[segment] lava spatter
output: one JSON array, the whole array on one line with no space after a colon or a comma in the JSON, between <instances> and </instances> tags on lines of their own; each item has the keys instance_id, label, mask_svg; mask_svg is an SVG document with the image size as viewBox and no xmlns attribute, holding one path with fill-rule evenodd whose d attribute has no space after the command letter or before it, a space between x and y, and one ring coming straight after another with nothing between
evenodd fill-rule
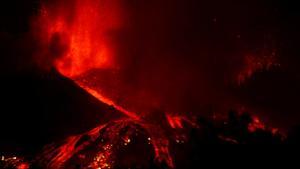
<instances>
[{"instance_id":1,"label":"lava spatter","mask_svg":"<svg viewBox=\"0 0 300 169\"><path fill-rule=\"evenodd\" d=\"M95 83L94 77L88 76L91 72L101 70L107 70L111 71L119 69L115 61L116 55L114 40L112 35L117 31L123 28L123 13L121 0L66 0L64 1L58 1L52 4L44 3L41 8L40 15L34 23L37 29L35 33L41 42L41 51L38 56L38 62L51 65L62 75L72 80L80 87L100 101L112 107L127 116L130 119L122 119L115 121L109 121L88 132L74 136L70 136L60 144L52 144L45 147L44 151L40 154L36 160L41 166L46 166L51 169L79 167L84 168L121 168L117 165L123 164L122 159L130 161L128 153L125 158L122 154L129 147L140 144L149 149L150 154L146 156L147 161L155 160L161 163L166 163L167 167L174 168L175 166L170 146L172 141L182 144L186 139L186 136L177 135L176 131L184 130L186 122L197 129L198 124L191 120L186 115L161 112L161 117L155 117L156 120L148 119L144 112L136 112L128 110L126 106L122 105L115 99L107 97L105 89ZM237 79L239 83L243 82L257 71L270 67L275 63L272 57L267 57L259 58L250 56L245 59L245 69L239 73ZM249 127L250 131L260 128L259 123L255 121ZM189 71L181 74L182 80L173 82L187 82L185 76L189 76ZM227 142L238 142L235 140L221 135L221 138ZM135 162L139 162L139 165L144 166L144 159L136 159ZM134 143L139 139L143 140L136 144ZM169 71L164 66L167 76ZM125 168L131 167L124 163ZM163 81L167 79L157 78ZM176 135L174 140L172 134ZM137 154L134 158L139 158ZM101 76L100 73L95 76ZM185 84L182 85L185 90ZM168 89L166 85L164 89Z\"/></svg>"},{"instance_id":2,"label":"lava spatter","mask_svg":"<svg viewBox=\"0 0 300 169\"><path fill-rule=\"evenodd\" d=\"M169 150L169 141L160 131L153 132L154 127L150 127L150 131L148 125L137 123L129 119L122 119L116 121L110 122L102 126L97 127L86 133L74 136L71 136L65 140L62 144L54 144L48 145L35 161L39 166L46 166L51 169L62 168L71 168L75 166L79 166L82 168L93 168L91 169L103 168L107 169L112 168L120 168L136 166L141 166L148 167L150 161L165 162L173 169L174 165ZM135 160L132 162L126 149L127 147L129 148L128 153L134 151ZM146 150L140 154L142 149ZM162 130L156 127L156 129Z\"/></svg>"}]
</instances>

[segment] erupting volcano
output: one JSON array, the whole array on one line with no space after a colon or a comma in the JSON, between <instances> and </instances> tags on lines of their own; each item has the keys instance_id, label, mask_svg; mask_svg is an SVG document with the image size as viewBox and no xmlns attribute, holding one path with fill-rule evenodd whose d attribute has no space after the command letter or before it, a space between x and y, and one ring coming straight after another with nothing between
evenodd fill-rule
<instances>
[{"instance_id":1,"label":"erupting volcano","mask_svg":"<svg viewBox=\"0 0 300 169\"><path fill-rule=\"evenodd\" d=\"M149 144L153 145L156 158L160 161L165 161L169 167L174 167L172 158L169 153L168 140L159 130L163 130L158 126L154 127L155 123L147 122L140 112L139 114L127 110L108 97L103 94L103 89L99 86L94 85L96 79L101 79L101 74L99 73L93 76L89 75L98 71L105 70L114 71L118 69L118 63L115 63L115 57L113 40L110 35L115 31L122 28L122 11L119 0L112 1L98 0L97 1L91 0L86 1L78 0L72 2L58 2L53 6L45 4L41 10L41 15L36 24L40 28L38 35L45 46L45 51L41 54L53 58L52 62L56 69L63 75L71 79L77 84L100 101L114 108L128 116L132 123L137 123L142 126L148 133L148 137ZM109 131L107 141L109 142L105 145L96 141L105 139L96 134L103 132L103 127L98 127L87 133L82 135L70 137L60 148L52 150L49 147L42 156L48 158L50 168L59 168L65 165L67 161L78 153L89 144L100 144L96 146L102 148L95 153L101 156L95 156L96 163L85 166L95 168L109 168L113 167L113 162L110 156L113 152L112 147L122 143L115 142L122 137L119 133L129 127L128 120L124 119L116 122L118 127L107 127ZM130 137L135 134L138 127L130 129L132 133L125 135L125 144L130 143ZM87 143L80 143L84 145L77 146L77 142L85 136L89 138ZM176 118L176 124L182 128L182 124L179 122L180 118ZM176 128L170 117L168 117L171 127ZM112 148L104 148L109 145ZM81 158L87 158L83 154ZM69 5L73 6L70 9Z\"/></svg>"},{"instance_id":2,"label":"erupting volcano","mask_svg":"<svg viewBox=\"0 0 300 169\"><path fill-rule=\"evenodd\" d=\"M41 44L41 49L37 57L39 64L44 67L54 67L62 75L72 80L83 89L102 102L124 114L127 118L104 124L84 134L70 137L60 147L52 146L48 147L40 156L44 164L51 168L68 167L71 160L78 159L86 160L80 165L84 168L113 168L116 162L116 157L122 144L128 145L133 138L138 136L138 128L144 130L141 135L146 138L141 142L152 144L156 160L161 163L165 163L169 168L175 168L169 145L170 139L183 144L188 138L183 132L187 126L198 128L195 115L179 113L182 107L175 106L178 101L175 95L174 102L166 103L166 98L170 101L173 94L169 95L163 91L163 98L155 93L171 85L167 82L171 74L161 67L156 68L162 73L162 77L154 71L155 75L161 80L161 89L153 88L153 84L149 86L142 84L137 86L136 91L131 89L123 91L127 82L122 79L128 68L123 64L124 60L132 60L129 54L135 55L130 46L120 40L118 32L126 31L130 36L135 29L129 24L131 15L126 13L125 2L120 0L77 0L71 1L46 2L42 4L39 17L34 21L35 33ZM255 71L270 67L274 64L273 57L263 56L255 57L246 57L245 70L238 74L238 82L240 83L251 76ZM185 68L177 61L169 63L180 69L174 71L177 77L187 83L191 82L192 77L187 74L193 74L195 70ZM149 53L140 53L139 58L149 54L158 55L179 55L172 51L168 53L169 49L164 52L154 49ZM180 93L188 86L173 78L175 84L169 92L174 92L173 88ZM207 74L202 77L202 87L211 84L205 82ZM167 56L161 59L162 63L170 61ZM252 131L256 130L255 123L249 125ZM95 149L87 155L87 151L93 145ZM127 47L130 52L124 52L123 44ZM149 49L153 47L153 42L149 42ZM150 66L160 66L160 64L150 64ZM164 111L176 111L173 113L168 113ZM144 39L150 40L147 34ZM149 78L153 78L151 71ZM160 48L161 44L154 47ZM147 76L146 73L140 76ZM169 38L170 34L164 38ZM136 76L136 72L131 75ZM153 111L158 108L158 112ZM120 134L124 130L125 134ZM119 142L120 138L124 140ZM142 101L141 106L138 104ZM174 109L169 106L173 105Z\"/></svg>"},{"instance_id":3,"label":"erupting volcano","mask_svg":"<svg viewBox=\"0 0 300 169\"><path fill-rule=\"evenodd\" d=\"M53 6L49 4L44 4L41 10L41 14L36 23L38 28L38 35L45 46L45 51L41 54L52 59L52 64L61 74L71 79L84 90L92 95L100 101L116 109L130 118L133 123L138 123L153 132L154 128L151 129L139 115L133 112L127 110L108 97L102 94L103 88L93 85L95 77L89 77L88 75L94 72L105 70L113 71L117 69L117 63L114 62L115 57L113 40L110 34L122 27L122 10L120 5L120 1L116 0L111 1L101 0L90 0L86 1L80 0L69 2L58 2ZM90 137L89 144L96 144L92 142L99 139L103 140L103 138L98 138L97 133L102 132L102 127L98 127L89 132L82 135L70 137L67 142L51 154L51 150L46 150L44 156L49 157L49 168L59 168L65 165L68 160L77 153L82 150L86 143L77 147L76 144L83 136ZM106 146L113 146L118 139L120 131L131 126L126 124L125 119L118 122L121 127L112 127L108 129L112 133L107 133L109 136L107 145L102 145L98 143L97 147L101 147L100 153L104 154L102 158L112 158L108 156L114 152L108 148L102 148ZM166 145L160 145L158 140L153 140L153 145L158 159L165 158L168 165L173 168L172 160L168 152L168 142L162 134L160 138L155 139L163 139ZM113 161L101 160L97 159L96 163L85 167L100 168L111 168ZM124 142L130 143L129 133ZM134 127L130 132L136 132ZM101 80L101 75L96 74ZM69 5L73 6L70 9Z\"/></svg>"},{"instance_id":4,"label":"erupting volcano","mask_svg":"<svg viewBox=\"0 0 300 169\"><path fill-rule=\"evenodd\" d=\"M34 70L55 76L65 89L72 86L72 92L78 92L78 95L67 93L69 97L63 98L81 97L79 102L86 98L87 111L96 111L103 120L94 126L78 124L78 128L72 128L73 132L58 140L52 141L27 161L13 157L1 157L6 166L18 168L31 168L68 169L78 168L89 169L132 168L150 169L163 168L193 168L193 164L199 163L199 153L203 149L200 145L215 144L250 144L263 143L280 144L287 138L278 128L269 127L271 120L264 123L265 115L275 110L269 107L269 97L265 96L264 88L256 92L253 88L264 79L272 78L286 63L282 63L274 34L278 29L254 25L262 23L255 20L261 15L249 16L251 5L255 6L257 2L249 3L249 12L239 9L244 6L235 2L237 7L232 6L233 12L223 16L225 2L218 2L220 7L215 7L214 2L199 2L192 0L186 1L176 0L172 1L154 0L150 2L135 0L43 0L38 5L38 10L30 19L29 41L33 43L31 58ZM268 17L274 17L275 10L268 14L261 12L269 8L262 5L257 10ZM89 130L83 133L78 131L83 126L88 126ZM236 13L246 18L238 18ZM264 101L265 105L260 105L259 101ZM98 105L89 109L92 104ZM85 119L80 123L88 123ZM62 108L63 103L57 106ZM74 110L74 115L78 113ZM264 114L259 112L269 112ZM252 33L253 28L256 32Z\"/></svg>"}]
</instances>

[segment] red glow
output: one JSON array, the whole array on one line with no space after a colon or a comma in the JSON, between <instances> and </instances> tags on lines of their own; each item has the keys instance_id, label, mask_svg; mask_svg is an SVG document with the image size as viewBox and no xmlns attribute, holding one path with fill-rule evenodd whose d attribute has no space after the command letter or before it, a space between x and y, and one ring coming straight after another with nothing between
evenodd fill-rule
<instances>
[{"instance_id":1,"label":"red glow","mask_svg":"<svg viewBox=\"0 0 300 169\"><path fill-rule=\"evenodd\" d=\"M101 70L106 69L113 70L118 69L115 59L115 49L111 33L123 27L122 18L122 9L118 0L75 0L71 3L58 2L53 6L45 4L42 9L40 17L37 22L40 29L39 36L45 48L42 54L52 58L52 63L56 70L64 76L71 79L80 87L100 101L127 115L130 119L122 119L115 125L109 128L108 135L109 142L105 143L97 143L101 150L98 151L90 165L93 168L111 168L114 154L114 150L113 146L117 145L117 141L120 136L120 130L132 123L137 123L147 130L149 136L148 140L153 147L156 160L162 162L166 162L169 167L174 168L174 164L170 151L170 140L161 126L155 126L149 122L145 122L144 117L135 112L128 110L122 106L115 100L106 96L104 93L109 93L96 84L94 77L87 77L89 73L95 70ZM84 149L90 144L95 142L99 136L99 132L108 124L98 127L86 133L69 137L60 146L52 145L46 148L41 157L46 157L45 163L48 164L48 168L58 169L79 152ZM268 69L275 64L274 57L268 57L258 58L250 56L245 58L245 69L238 74L238 82L241 83L251 76L257 71L264 69ZM198 126L184 115L174 115L167 113L166 118L171 129L183 129L186 123L196 127ZM258 129L265 129L265 127L256 117L253 122L249 126L249 131L253 132ZM130 131L121 137L125 145L129 144L131 141ZM77 147L76 145L84 135L88 135L91 139L87 142ZM184 82L181 86L185 86L186 77L188 73L184 73L179 77L185 77L179 82ZM85 155L79 155L80 158L86 158ZM229 140L226 138L229 142L235 142L235 140ZM165 78L159 78L162 82ZM84 79L84 82L78 79ZM154 99L156 104L156 98Z\"/></svg>"},{"instance_id":2,"label":"red glow","mask_svg":"<svg viewBox=\"0 0 300 169\"><path fill-rule=\"evenodd\" d=\"M62 2L53 8L49 5L45 5L42 10L38 23L41 28L42 26L42 37L45 43L48 43L51 47L52 43L57 43L53 50L58 51L55 56L54 63L59 72L68 77L74 77L95 68L110 68L113 64L113 51L108 34L121 26L120 9L118 5L118 0L107 1L101 0L76 0L73 2Z\"/></svg>"},{"instance_id":3,"label":"red glow","mask_svg":"<svg viewBox=\"0 0 300 169\"><path fill-rule=\"evenodd\" d=\"M182 121L182 119L181 118L176 116L174 117L175 116L171 117L173 116L167 114L166 116L169 124L171 127L175 129L176 128L183 128Z\"/></svg>"},{"instance_id":4,"label":"red glow","mask_svg":"<svg viewBox=\"0 0 300 169\"><path fill-rule=\"evenodd\" d=\"M112 106L121 112L125 114L135 120L140 120L140 117L138 116L133 112L131 112L118 105L113 101L106 97L105 97L95 90L92 89L80 83L76 83L96 98L101 101L107 104L108 105Z\"/></svg>"},{"instance_id":5,"label":"red glow","mask_svg":"<svg viewBox=\"0 0 300 169\"><path fill-rule=\"evenodd\" d=\"M29 165L26 163L21 163L23 164L18 165L17 169L29 169Z\"/></svg>"},{"instance_id":6,"label":"red glow","mask_svg":"<svg viewBox=\"0 0 300 169\"><path fill-rule=\"evenodd\" d=\"M251 122L248 126L248 130L251 132L254 132L259 129L264 130L267 128L265 126L258 117L253 117L253 119L252 124Z\"/></svg>"},{"instance_id":7,"label":"red glow","mask_svg":"<svg viewBox=\"0 0 300 169\"><path fill-rule=\"evenodd\" d=\"M112 0L108 1L102 0L77 0L74 2L59 2L53 6L45 4L42 9L40 17L37 22L40 32L39 36L46 47L46 55L52 55L55 68L63 75L73 80L84 89L102 102L114 107L128 116L136 120L140 118L134 113L126 110L122 107L118 105L111 99L103 95L101 89L92 87L87 84L80 83L75 77L82 76L95 69L112 69L115 67L114 62L114 50L110 33L121 28L122 27L121 8L119 0ZM71 9L69 6L75 7Z\"/></svg>"},{"instance_id":8,"label":"red glow","mask_svg":"<svg viewBox=\"0 0 300 169\"><path fill-rule=\"evenodd\" d=\"M53 59L53 63L56 69L63 75L71 79L86 91L102 102L113 107L131 118L131 120L137 122L148 130L152 139L151 143L154 148L157 161L166 161L169 166L173 168L173 162L169 152L169 141L165 136L158 131L154 131L150 125L146 125L136 113L127 110L111 99L103 95L100 87L94 88L91 80L88 84L80 82L77 78L83 77L90 71L97 69L113 69L117 66L114 63L114 49L109 33L122 27L121 8L118 0L112 0L108 1L102 0L77 0L71 3L74 8L69 8L70 4L67 5L62 2L53 6L45 4L42 9L40 18L36 21L40 30L39 35L45 48L45 55L50 55ZM46 148L41 157L46 159L38 160L45 162L49 168L58 168L64 165L70 158L83 149L90 143L95 140L103 126L100 126L86 133L79 135L71 136L66 139L63 144L57 147L57 145L50 145ZM94 160L90 165L94 168L109 168L112 166L111 161L113 150L112 146L114 146L119 137L118 132L126 125L128 125L126 120L120 120L116 126L111 127L109 135L109 143L104 145L98 144L104 149L99 151ZM89 142L76 148L76 144L84 134L93 138ZM131 141L129 135L124 136L125 140L125 145ZM174 120L177 126L182 127L180 121ZM86 158L82 154L79 158Z\"/></svg>"},{"instance_id":9,"label":"red glow","mask_svg":"<svg viewBox=\"0 0 300 169\"><path fill-rule=\"evenodd\" d=\"M64 163L70 159L73 155L85 148L88 144L83 144L77 147L76 148L76 144L84 134L85 134L91 137L91 141L96 139L99 132L104 126L100 126L93 129L86 133L79 135L71 136L67 138L61 146L57 147L57 145L52 144L45 147L45 149L40 157L44 159L36 159L39 160L43 163L47 164L47 168L51 168L56 169L54 168L59 168L64 165Z\"/></svg>"},{"instance_id":10,"label":"red glow","mask_svg":"<svg viewBox=\"0 0 300 169\"><path fill-rule=\"evenodd\" d=\"M268 70L275 66L280 66L276 59L276 54L277 53L273 52L271 54L260 56L249 55L244 58L244 67L239 73L237 77L237 80L238 84L242 84L243 83L248 79L252 77L254 73L265 70Z\"/></svg>"},{"instance_id":11,"label":"red glow","mask_svg":"<svg viewBox=\"0 0 300 169\"><path fill-rule=\"evenodd\" d=\"M122 147L126 146L132 142L132 137L137 134L136 131L137 130L136 125L141 125L134 122L128 119L121 119L104 125L93 129L90 131L83 134L71 136L64 141L61 145L53 144L46 147L43 153L39 157L42 159L36 159L39 161L46 164L48 168L52 168L54 169L64 167L66 164L72 157L77 156L82 159L85 159L88 163L89 168L113 168L114 166L115 157L115 152ZM142 125L140 126L148 130L145 132L151 131L148 133L142 133L150 136L144 141L150 141L150 143L153 147L155 153L155 157L157 161L161 162L163 161L167 162L168 166L172 168L174 167L173 160L170 155L169 148L169 143L168 139L164 136L159 127L147 125ZM96 145L95 150L97 153L93 154L92 160L87 158L91 154L82 154L86 148L92 145ZM90 139L78 145L78 141L84 136L89 136ZM126 132L120 132L125 130L123 129L126 128ZM157 129L154 132L153 129Z\"/></svg>"}]
</instances>

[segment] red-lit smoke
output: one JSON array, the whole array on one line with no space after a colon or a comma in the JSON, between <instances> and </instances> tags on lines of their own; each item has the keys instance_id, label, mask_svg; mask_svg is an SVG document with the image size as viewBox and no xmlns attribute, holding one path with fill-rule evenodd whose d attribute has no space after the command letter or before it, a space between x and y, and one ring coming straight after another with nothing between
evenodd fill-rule
<instances>
[{"instance_id":1,"label":"red-lit smoke","mask_svg":"<svg viewBox=\"0 0 300 169\"><path fill-rule=\"evenodd\" d=\"M143 111L153 107L159 107L168 98L163 98L160 92L165 90L166 97L173 98L168 94L176 95L173 90L167 92L164 88L176 89L180 94L185 84L186 78L190 78L189 72L175 71L174 73L164 65L166 61L164 58L161 59L162 63L146 63L149 54L153 55L155 53L142 53L136 58L137 53L133 51L133 47L139 43L134 40L139 32L130 26L123 24L126 20L124 13L121 12L124 8L121 0L108 1L104 0L90 1L92 0L85 1L81 0L71 1L64 1L44 2L42 5L39 18L34 23L36 28L34 32L40 40L40 49L37 57L38 62L44 67L49 67L53 66L63 75L79 83L84 88L93 95L98 92L96 97L106 103L118 107L128 115L134 116L113 102L118 102L118 105L124 105L135 110ZM116 37L119 33L124 34L124 30L133 37L128 37L129 44L123 41L123 37ZM174 64L173 68L184 69ZM142 41L143 49L148 42L144 43ZM144 35L146 41L150 35ZM149 48L153 48L153 44L149 44ZM128 51L123 50L128 47ZM154 69L159 69L159 73ZM152 76L154 72L157 76ZM173 81L169 83L165 82Z\"/></svg>"},{"instance_id":2,"label":"red-lit smoke","mask_svg":"<svg viewBox=\"0 0 300 169\"><path fill-rule=\"evenodd\" d=\"M168 139L151 125L151 117L153 113L161 113L170 112L165 116L171 128L176 129L183 128L183 121L193 124L187 112L201 112L204 105L216 109L220 107L232 108L233 104L239 104L227 89L228 85L242 83L256 72L261 70L268 69L275 63L274 54L268 56L257 54L249 56L250 51L241 51L235 43L236 32L231 33L233 37L227 37L227 33L221 34L217 31L218 21L213 15L210 19L201 18L201 10L194 9L192 4L178 0L172 2L157 0L150 1L108 0L67 0L59 1L44 2L41 6L40 14L34 22L34 32L39 42L39 49L36 58L39 65L45 68L54 68L63 75L71 79L96 98L124 113L134 121L140 121L153 137L153 144L157 158L164 157L170 167L174 165L169 154ZM66 144L62 146L60 150L54 150L60 153L54 164L58 165L68 159L72 155L65 152L75 152L74 145L81 136L69 137Z\"/></svg>"},{"instance_id":3,"label":"red-lit smoke","mask_svg":"<svg viewBox=\"0 0 300 169\"><path fill-rule=\"evenodd\" d=\"M248 58L250 51L242 51L235 45L229 46L237 42L227 42L222 35L216 36L218 32L214 32L219 23L214 16L208 21L201 18L203 14L187 2L179 1L169 2L156 0L148 2L121 0L104 0L88 1L78 0L74 1L66 0L60 1L43 2L41 6L40 16L34 22L35 27L34 32L39 40L39 48L36 60L44 67L54 67L63 75L73 80L93 93L97 93L109 100L109 105L117 105L137 113L145 115L158 109L170 112L182 112L199 111L199 105L203 106L221 104L230 106L231 102L235 102L232 95L226 91L229 84L242 82L257 71L266 68L275 63L273 55L267 56L257 53ZM238 48L230 52L229 48ZM199 24L195 19L199 18Z\"/></svg>"},{"instance_id":4,"label":"red-lit smoke","mask_svg":"<svg viewBox=\"0 0 300 169\"><path fill-rule=\"evenodd\" d=\"M39 27L38 34L45 46L45 54L52 59L52 63L60 73L67 77L73 78L96 68L109 68L113 66L113 61L114 57L113 52L113 44L110 44L110 33L121 28L121 17L120 8L118 5L118 0L109 1L101 0L94 1L90 0L84 1L80 0L72 1L67 0L42 4L41 13L39 18L35 23Z\"/></svg>"},{"instance_id":5,"label":"red-lit smoke","mask_svg":"<svg viewBox=\"0 0 300 169\"><path fill-rule=\"evenodd\" d=\"M118 0L109 1L101 0L96 1L92 0L82 1L84 0L77 0L75 1L67 1L42 4L41 13L39 18L35 23L38 28L37 34L43 43L44 50L41 57L46 57L51 58L49 63L45 64L51 64L63 75L77 82L82 88L103 102L114 107L129 116L136 119L138 118L137 116L114 103L115 102L101 94L102 91L97 88L93 90L89 84L82 83L76 78L92 71L100 69L107 69L112 70L116 68L114 61L114 49L111 36L109 35L118 30L122 27L121 8ZM38 58L42 60L44 58Z\"/></svg>"}]
</instances>

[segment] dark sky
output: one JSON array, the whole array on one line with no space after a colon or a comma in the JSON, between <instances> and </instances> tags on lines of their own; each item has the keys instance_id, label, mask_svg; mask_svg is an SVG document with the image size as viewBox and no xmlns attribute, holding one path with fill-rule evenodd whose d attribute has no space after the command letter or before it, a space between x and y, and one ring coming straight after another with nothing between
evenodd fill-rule
<instances>
[{"instance_id":1,"label":"dark sky","mask_svg":"<svg viewBox=\"0 0 300 169\"><path fill-rule=\"evenodd\" d=\"M179 84L170 89L169 93L179 92L181 94L167 95L163 91L160 96L167 100L166 96L172 96L175 101L168 103L183 102L181 98L195 98L192 94L206 92L204 96L198 97L202 101L219 98L218 102L227 103L226 96L230 100L237 100L250 106L261 114L265 120L275 126L287 128L300 123L299 105L300 87L300 74L299 43L300 13L296 2L266 0L222 1L212 0L208 1L190 0L154 0L150 1L130 0L124 0L124 4L128 10L128 25L132 28L120 33L118 37L119 44L128 43L128 45L119 47L118 51L123 57L119 59L125 71L120 75L123 79L123 83L131 81L135 87L142 77L142 85L137 86L152 91L157 91L154 86L161 81L171 81L174 74L180 72L185 78L174 82ZM11 0L0 2L0 46L1 56L0 60L1 90L1 129L7 130L3 136L10 140L19 139L28 136L40 135L51 134L55 135L59 128L63 126L74 109L69 107L81 99L73 100L73 91L81 90L75 87L65 92L66 86L71 84L66 79L56 80L58 75L47 72L43 72L36 67L32 55L37 51L35 41L31 33L30 23L32 16L38 15L39 1L35 0ZM224 75L234 73L239 67L238 54L252 52L254 53L265 48L277 51L281 67L272 70L257 73L247 83L240 87L218 85L223 83ZM69 126L74 126L84 115L79 115ZM131 90L120 90L119 94L128 94ZM161 74L147 81L143 77L151 77L157 74ZM162 83L162 88L169 88L169 83ZM69 113L58 119L66 109ZM180 81L187 82L191 85L180 84ZM41 119L45 121L50 120L46 124L42 124ZM199 79L205 79L203 83L199 83ZM165 69L156 68L168 65ZM53 125L58 121L58 128ZM24 139L29 143L32 139ZM62 99L55 100L56 96ZM176 68L180 70L169 71ZM53 93L58 95L49 95ZM129 43L125 41L129 39Z\"/></svg>"}]
</instances>

